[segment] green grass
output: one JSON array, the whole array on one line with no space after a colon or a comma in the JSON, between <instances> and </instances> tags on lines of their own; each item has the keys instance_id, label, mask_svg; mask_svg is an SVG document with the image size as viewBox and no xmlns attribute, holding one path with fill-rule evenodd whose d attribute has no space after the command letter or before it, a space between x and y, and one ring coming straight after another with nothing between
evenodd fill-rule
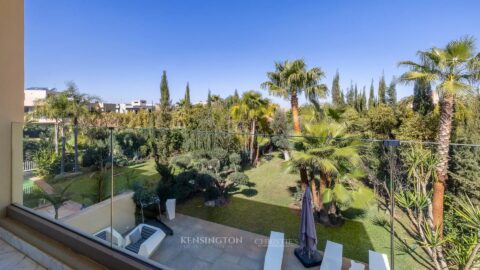
<instances>
[{"instance_id":1,"label":"green grass","mask_svg":"<svg viewBox=\"0 0 480 270\"><path fill-rule=\"evenodd\" d=\"M54 187L56 191L62 190L67 185L71 184L69 191L71 194L71 199L77 202L89 205L92 203L90 198L95 194L95 181L92 177L92 173L86 173L79 176L58 180L51 179L46 181ZM115 168L113 173L114 189L115 194L126 189L127 185L125 174L126 170L135 170L134 178L129 185L132 185L136 180L144 184L153 184L154 181L158 180L158 174L155 168L155 164L153 160L146 161L147 162L130 166L123 168ZM107 181L107 188L109 191L110 185L110 181Z\"/></svg>"}]
</instances>

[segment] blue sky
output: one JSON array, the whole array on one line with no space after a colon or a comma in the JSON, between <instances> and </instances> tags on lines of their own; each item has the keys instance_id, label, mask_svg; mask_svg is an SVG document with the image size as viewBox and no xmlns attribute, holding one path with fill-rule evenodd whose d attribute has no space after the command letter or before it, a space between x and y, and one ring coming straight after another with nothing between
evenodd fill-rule
<instances>
[{"instance_id":1,"label":"blue sky","mask_svg":"<svg viewBox=\"0 0 480 270\"><path fill-rule=\"evenodd\" d=\"M401 1L352 1L211 0L207 1L117 0L85 1L79 0L25 0L25 87L42 86L63 89L66 81L74 80L82 91L99 96L106 101L123 102L141 98L158 103L161 72L167 70L172 100L176 102L183 96L187 80L190 84L193 101L205 100L209 88L215 94L225 96L235 91L260 90L259 86L266 78L266 72L272 70L274 62L287 59L304 58L308 65L321 67L327 75L324 81L329 87L336 70L340 71L342 88L348 87L351 81L368 88L372 79L378 84L378 78L384 72L387 80L403 71L396 66L399 60L415 59L416 50L443 45L450 40L469 34L480 40L480 1L405 0ZM399 86L399 97L411 94L412 86Z\"/></svg>"}]
</instances>

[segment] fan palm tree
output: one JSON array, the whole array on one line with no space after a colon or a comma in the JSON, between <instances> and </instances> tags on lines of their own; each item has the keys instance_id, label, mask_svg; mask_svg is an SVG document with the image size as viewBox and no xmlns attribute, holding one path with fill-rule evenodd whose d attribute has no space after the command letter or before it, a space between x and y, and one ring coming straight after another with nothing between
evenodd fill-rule
<instances>
[{"instance_id":1,"label":"fan palm tree","mask_svg":"<svg viewBox=\"0 0 480 270\"><path fill-rule=\"evenodd\" d=\"M314 203L318 209L322 209L324 201L322 197L327 189L332 189L334 185L334 180L344 178L348 179L357 178L360 174L359 166L361 162L359 151L360 142L352 139L347 133L347 129L344 125L336 123L318 123L310 125L310 124L305 125L305 135L297 140L296 148L292 155L292 160L296 163L306 167L310 175L310 181L314 195ZM315 174L320 175L320 185L317 197L315 182ZM330 206L334 206L333 202Z\"/></svg>"},{"instance_id":2,"label":"fan palm tree","mask_svg":"<svg viewBox=\"0 0 480 270\"><path fill-rule=\"evenodd\" d=\"M263 96L259 93L252 90L243 94L239 102L231 108L231 114L232 118L238 121L242 122L246 122L250 127L250 144L249 149L251 162L254 163L255 159L255 153L256 139L257 129L260 121L272 115L275 107L272 105L268 99L261 97Z\"/></svg>"},{"instance_id":3,"label":"fan palm tree","mask_svg":"<svg viewBox=\"0 0 480 270\"><path fill-rule=\"evenodd\" d=\"M76 173L79 169L78 160L78 121L81 116L85 115L89 112L88 107L92 102L98 102L99 100L98 98L90 96L86 94L80 93L75 83L73 82L67 82L67 88L65 91L65 93L68 97L69 102L68 111L69 116L73 119L74 151L74 170Z\"/></svg>"},{"instance_id":4,"label":"fan palm tree","mask_svg":"<svg viewBox=\"0 0 480 270\"><path fill-rule=\"evenodd\" d=\"M435 84L441 98L440 109L440 123L438 129L438 164L436 169L437 179L433 186L433 225L442 231L443 219L444 195L447 181L448 163L448 159L455 99L459 96L472 90L472 83L480 78L480 54L475 54L475 43L472 37L467 37L449 42L444 48L438 48L434 47L425 51L419 51L418 55L420 59L419 63L412 61L403 61L398 64L407 67L411 69L401 76L401 80L405 82L413 82L417 80L423 80Z\"/></svg>"},{"instance_id":5,"label":"fan palm tree","mask_svg":"<svg viewBox=\"0 0 480 270\"><path fill-rule=\"evenodd\" d=\"M298 59L293 61L287 61L275 63L275 71L267 73L268 81L261 84L262 88L267 89L271 95L278 96L290 101L293 118L294 130L296 134L300 134L301 130L299 115L299 111L298 96L304 93L308 101L315 103L318 98L326 96L328 90L326 84L320 84L320 80L325 77L325 73L321 69L317 67L308 70L303 59Z\"/></svg>"}]
</instances>

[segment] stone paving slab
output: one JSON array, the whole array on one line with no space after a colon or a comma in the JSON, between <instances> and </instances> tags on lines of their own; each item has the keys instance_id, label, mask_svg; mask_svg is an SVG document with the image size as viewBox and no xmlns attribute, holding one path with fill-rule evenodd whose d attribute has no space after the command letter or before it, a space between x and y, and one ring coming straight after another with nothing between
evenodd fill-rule
<instances>
[{"instance_id":1,"label":"stone paving slab","mask_svg":"<svg viewBox=\"0 0 480 270\"><path fill-rule=\"evenodd\" d=\"M0 269L9 269L42 270L46 269L28 257L24 254L17 250L7 243L0 239Z\"/></svg>"},{"instance_id":2,"label":"stone paving slab","mask_svg":"<svg viewBox=\"0 0 480 270\"><path fill-rule=\"evenodd\" d=\"M174 220L164 220L164 223L174 231L174 236L167 236L150 258L165 265L174 269L190 269L201 270L205 269L214 270L259 270L263 269L264 259L267 247L263 244L268 242L268 237L200 219L177 213ZM294 255L294 251L295 245L285 246L282 269L295 270L305 270L303 266ZM351 264L349 259L343 258L342 270L348 270ZM232 240L239 240L236 242Z\"/></svg>"}]
</instances>

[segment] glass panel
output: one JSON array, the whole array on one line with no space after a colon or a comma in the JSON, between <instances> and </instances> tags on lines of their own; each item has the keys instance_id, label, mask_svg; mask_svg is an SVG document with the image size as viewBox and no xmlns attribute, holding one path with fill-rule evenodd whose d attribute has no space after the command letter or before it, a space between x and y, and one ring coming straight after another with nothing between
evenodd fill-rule
<instances>
[{"instance_id":1,"label":"glass panel","mask_svg":"<svg viewBox=\"0 0 480 270\"><path fill-rule=\"evenodd\" d=\"M98 127L75 127L69 124L30 123L23 125L23 144L23 166L22 201L23 205L34 210L35 212L78 230L86 235L105 240L107 244L111 239L105 230L110 227L110 211L111 207L109 190L112 172L110 153L110 132L108 128Z\"/></svg>"}]
</instances>

